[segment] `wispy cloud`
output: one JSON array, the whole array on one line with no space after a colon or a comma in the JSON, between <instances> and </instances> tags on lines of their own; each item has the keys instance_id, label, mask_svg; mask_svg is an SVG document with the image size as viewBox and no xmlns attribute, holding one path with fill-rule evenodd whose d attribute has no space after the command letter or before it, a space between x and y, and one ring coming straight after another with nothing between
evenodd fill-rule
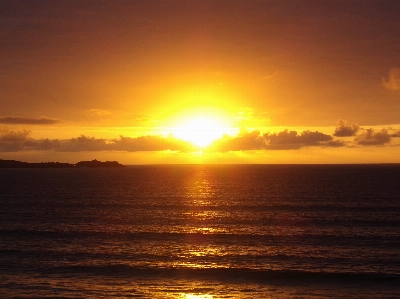
<instances>
[{"instance_id":1,"label":"wispy cloud","mask_svg":"<svg viewBox=\"0 0 400 299\"><path fill-rule=\"evenodd\" d=\"M44 117L38 118L29 118L10 116L3 116L1 117L0 118L0 124L28 124L41 125L45 125L54 124L60 122L60 120L56 119L52 119Z\"/></svg>"},{"instance_id":2,"label":"wispy cloud","mask_svg":"<svg viewBox=\"0 0 400 299\"><path fill-rule=\"evenodd\" d=\"M113 114L110 111L102 109L89 109L87 114L89 115L87 116L98 117L110 116Z\"/></svg>"},{"instance_id":3,"label":"wispy cloud","mask_svg":"<svg viewBox=\"0 0 400 299\"><path fill-rule=\"evenodd\" d=\"M167 150L187 152L188 151L193 151L195 147L188 142L175 138L171 136L166 137L154 135L147 136L141 136L136 138L126 137L120 136L120 139L113 139L114 146L116 150L127 151L133 152L134 151L160 151Z\"/></svg>"},{"instance_id":4,"label":"wispy cloud","mask_svg":"<svg viewBox=\"0 0 400 299\"><path fill-rule=\"evenodd\" d=\"M391 134L390 133L390 137L396 137L394 138L399 137L400 137L400 130L395 132Z\"/></svg>"},{"instance_id":5,"label":"wispy cloud","mask_svg":"<svg viewBox=\"0 0 400 299\"><path fill-rule=\"evenodd\" d=\"M392 90L400 90L400 68L391 68L389 72L388 78L382 78L382 81L385 88Z\"/></svg>"},{"instance_id":6,"label":"wispy cloud","mask_svg":"<svg viewBox=\"0 0 400 299\"><path fill-rule=\"evenodd\" d=\"M265 80L269 80L273 78L278 75L278 70L275 70L273 73L265 75L266 76L261 77L261 79Z\"/></svg>"}]
</instances>

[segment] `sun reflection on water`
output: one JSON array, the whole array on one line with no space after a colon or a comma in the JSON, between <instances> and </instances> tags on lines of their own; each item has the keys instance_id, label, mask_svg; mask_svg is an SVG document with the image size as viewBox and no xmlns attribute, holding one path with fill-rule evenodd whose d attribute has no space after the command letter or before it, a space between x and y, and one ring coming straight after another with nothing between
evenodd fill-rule
<instances>
[{"instance_id":1,"label":"sun reflection on water","mask_svg":"<svg viewBox=\"0 0 400 299\"><path fill-rule=\"evenodd\" d=\"M197 295L199 294L192 294L187 293L183 294L180 294L182 295L178 298L187 299L208 299L215 298L211 295L205 294Z\"/></svg>"},{"instance_id":2,"label":"sun reflection on water","mask_svg":"<svg viewBox=\"0 0 400 299\"><path fill-rule=\"evenodd\" d=\"M192 256L205 256L214 255L212 256L220 255L220 251L219 249L215 247L213 248L208 247L202 250L189 250L189 255Z\"/></svg>"},{"instance_id":3,"label":"sun reflection on water","mask_svg":"<svg viewBox=\"0 0 400 299\"><path fill-rule=\"evenodd\" d=\"M182 260L177 261L174 266L188 268L220 268L221 266L214 258L224 255L219 247L208 243L209 238L204 239L201 235L226 233L225 227L219 227L217 219L221 216L211 208L215 205L216 195L216 190L215 183L213 179L213 173L208 171L200 166L195 172L188 176L185 182L186 191L185 196L185 205L189 208L184 213L187 223L187 236L189 245L186 251L181 253ZM214 298L209 295L198 295L185 293L183 298Z\"/></svg>"}]
</instances>

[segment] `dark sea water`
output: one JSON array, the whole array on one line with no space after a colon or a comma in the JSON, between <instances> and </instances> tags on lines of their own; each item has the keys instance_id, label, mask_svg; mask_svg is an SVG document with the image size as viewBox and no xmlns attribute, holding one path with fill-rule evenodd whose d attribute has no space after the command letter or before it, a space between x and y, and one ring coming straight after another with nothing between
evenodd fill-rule
<instances>
[{"instance_id":1,"label":"dark sea water","mask_svg":"<svg viewBox=\"0 0 400 299\"><path fill-rule=\"evenodd\" d=\"M188 165L184 166L138 166L110 169L0 169L0 298L318 298L400 298L400 165Z\"/></svg>"}]
</instances>

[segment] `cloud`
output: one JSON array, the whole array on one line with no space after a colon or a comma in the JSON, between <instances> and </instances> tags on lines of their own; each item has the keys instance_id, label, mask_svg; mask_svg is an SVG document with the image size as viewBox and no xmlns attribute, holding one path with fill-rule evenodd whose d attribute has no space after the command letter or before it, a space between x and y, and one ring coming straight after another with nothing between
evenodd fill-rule
<instances>
[{"instance_id":1,"label":"cloud","mask_svg":"<svg viewBox=\"0 0 400 299\"><path fill-rule=\"evenodd\" d=\"M47 145L56 151L63 152L95 151L125 151L129 152L148 151L161 151L165 150L178 151L188 151L193 150L193 146L186 142L169 136L168 137L158 136L142 136L134 138L121 136L119 139L115 139L109 140L81 135L80 137L70 139L61 141L55 140L47 140L45 145L45 141L41 141L36 144L36 148L43 147Z\"/></svg>"},{"instance_id":2,"label":"cloud","mask_svg":"<svg viewBox=\"0 0 400 299\"><path fill-rule=\"evenodd\" d=\"M304 146L319 146L317 145L325 146L329 146L328 142L331 142L333 138L331 136L317 131L313 132L308 130L302 132L300 136L296 131L292 131L284 130L284 131L277 133L272 134L268 133L264 134L264 138L267 142L268 148L273 149L297 149ZM334 145L337 146L337 143Z\"/></svg>"},{"instance_id":3,"label":"cloud","mask_svg":"<svg viewBox=\"0 0 400 299\"><path fill-rule=\"evenodd\" d=\"M167 136L152 135L136 137L128 137L120 136L114 139L106 139L86 136L82 135L78 137L63 140L55 139L44 139L36 140L31 137L31 131L26 130L20 131L15 131L7 130L0 133L0 152L33 151L45 151L50 150L58 152L110 151L138 152L159 151L167 151L192 152L198 150L195 146L188 142L171 136ZM294 131L285 130L280 132L261 134L258 130L248 131L244 129L236 136L230 136L226 134L219 139L214 141L209 147L203 150L209 152L247 151L260 150L288 150L297 149L310 146L331 147L337 147L346 146L345 142L338 140L334 140L332 136L316 131L304 131L301 133ZM400 137L400 131L390 135L386 129L378 131L371 129L366 129L356 136L354 141L359 145L383 145L390 142L391 137Z\"/></svg>"},{"instance_id":4,"label":"cloud","mask_svg":"<svg viewBox=\"0 0 400 299\"><path fill-rule=\"evenodd\" d=\"M358 131L360 129L358 125L357 124L347 125L347 122L344 120L339 120L338 124L332 136L341 137L355 136L355 135Z\"/></svg>"},{"instance_id":5,"label":"cloud","mask_svg":"<svg viewBox=\"0 0 400 299\"><path fill-rule=\"evenodd\" d=\"M226 135L220 139L215 141L208 150L213 151L218 151L222 152L233 151L262 150L283 150L298 149L305 146L329 146L336 147L345 145L340 141L334 141L331 136L320 132L303 131L300 135L295 131L290 131L286 130L276 133L267 133L261 136L259 131L248 132L243 130L235 137L233 137Z\"/></svg>"},{"instance_id":6,"label":"cloud","mask_svg":"<svg viewBox=\"0 0 400 299\"><path fill-rule=\"evenodd\" d=\"M384 87L390 90L400 90L400 68L392 68L391 70L390 68L388 79L382 78L382 80Z\"/></svg>"},{"instance_id":7,"label":"cloud","mask_svg":"<svg viewBox=\"0 0 400 299\"><path fill-rule=\"evenodd\" d=\"M5 131L0 137L0 152L13 152L23 150L25 149L25 143L31 139L30 137L31 131L25 130L17 132L13 131Z\"/></svg>"},{"instance_id":8,"label":"cloud","mask_svg":"<svg viewBox=\"0 0 400 299\"><path fill-rule=\"evenodd\" d=\"M111 146L107 142L105 139L98 138L81 135L81 136L76 138L72 138L68 140L61 141L56 144L59 146L52 149L54 150L66 152L92 151L102 151L111 150Z\"/></svg>"},{"instance_id":9,"label":"cloud","mask_svg":"<svg viewBox=\"0 0 400 299\"><path fill-rule=\"evenodd\" d=\"M41 139L43 140L36 140L30 137L32 131L25 130L16 132L11 130L12 131L5 131L0 137L0 152L11 152L33 150L56 150L61 147L61 141L57 140Z\"/></svg>"},{"instance_id":10,"label":"cloud","mask_svg":"<svg viewBox=\"0 0 400 299\"><path fill-rule=\"evenodd\" d=\"M383 129L379 131L375 131L372 129L365 129L367 130L363 130L363 132L356 136L355 140L357 144L362 145L370 146L371 145L383 145L390 142L391 138L387 130Z\"/></svg>"},{"instance_id":11,"label":"cloud","mask_svg":"<svg viewBox=\"0 0 400 299\"><path fill-rule=\"evenodd\" d=\"M160 136L143 136L135 138L121 136L117 139L109 140L82 135L78 137L65 140L52 139L54 140L46 139L36 140L30 137L31 132L26 130L18 132L12 131L7 131L0 136L0 152L10 152L36 150L51 150L59 152L103 151L126 151L130 152L145 151L161 151L165 150L178 151L192 151L196 149L189 143L170 136L166 137Z\"/></svg>"},{"instance_id":12,"label":"cloud","mask_svg":"<svg viewBox=\"0 0 400 299\"><path fill-rule=\"evenodd\" d=\"M301 143L302 143L307 146L317 145L321 145L321 142L331 141L332 139L333 138L329 135L317 131L313 132L308 130L307 131L303 131L301 135L298 137Z\"/></svg>"},{"instance_id":13,"label":"cloud","mask_svg":"<svg viewBox=\"0 0 400 299\"><path fill-rule=\"evenodd\" d=\"M276 70L272 73L264 76L260 79L269 80L273 78L278 74L278 70Z\"/></svg>"},{"instance_id":14,"label":"cloud","mask_svg":"<svg viewBox=\"0 0 400 299\"><path fill-rule=\"evenodd\" d=\"M236 137L232 137L227 135L225 135L221 138L217 140L209 147L208 151L217 151L221 152L234 151L258 150L266 148L265 140L260 134L260 132L258 131L247 132L246 130L242 130Z\"/></svg>"},{"instance_id":15,"label":"cloud","mask_svg":"<svg viewBox=\"0 0 400 299\"><path fill-rule=\"evenodd\" d=\"M27 130L20 131L16 132L11 130L9 132L8 130L0 136L0 141L13 142L18 142L25 141L31 133L31 131Z\"/></svg>"},{"instance_id":16,"label":"cloud","mask_svg":"<svg viewBox=\"0 0 400 299\"><path fill-rule=\"evenodd\" d=\"M263 126L262 124L266 124L270 122L270 118L268 112L262 111L254 111L252 108L248 107L244 107L244 109L238 113L237 118L238 123L237 123L239 127L253 127L254 125L255 124Z\"/></svg>"},{"instance_id":17,"label":"cloud","mask_svg":"<svg viewBox=\"0 0 400 299\"><path fill-rule=\"evenodd\" d=\"M103 117L112 115L112 113L110 111L101 109L91 109L89 110L88 111L88 116L95 117Z\"/></svg>"},{"instance_id":18,"label":"cloud","mask_svg":"<svg viewBox=\"0 0 400 299\"><path fill-rule=\"evenodd\" d=\"M254 117L254 113L255 113L253 109L249 107L245 107L243 110L238 113L238 119L244 121L242 120L247 120L255 118Z\"/></svg>"},{"instance_id":19,"label":"cloud","mask_svg":"<svg viewBox=\"0 0 400 299\"><path fill-rule=\"evenodd\" d=\"M52 119L44 117L40 118L26 118L22 117L6 116L2 116L4 117L0 117L0 124L26 124L43 125L54 124L60 122L60 120L56 119Z\"/></svg>"},{"instance_id":20,"label":"cloud","mask_svg":"<svg viewBox=\"0 0 400 299\"><path fill-rule=\"evenodd\" d=\"M25 143L26 148L30 150L55 150L60 149L62 144L60 140L56 139L55 140L51 140L46 138L46 139L39 140L35 140L27 141Z\"/></svg>"},{"instance_id":21,"label":"cloud","mask_svg":"<svg viewBox=\"0 0 400 299\"><path fill-rule=\"evenodd\" d=\"M390 134L390 137L400 137L400 130L394 133Z\"/></svg>"}]
</instances>

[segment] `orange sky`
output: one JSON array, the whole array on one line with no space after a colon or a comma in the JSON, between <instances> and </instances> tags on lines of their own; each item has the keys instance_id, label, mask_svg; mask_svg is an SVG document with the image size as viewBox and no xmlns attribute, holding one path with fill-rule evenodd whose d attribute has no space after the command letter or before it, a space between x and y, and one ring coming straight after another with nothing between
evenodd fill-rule
<instances>
[{"instance_id":1,"label":"orange sky","mask_svg":"<svg viewBox=\"0 0 400 299\"><path fill-rule=\"evenodd\" d=\"M0 159L76 162L83 159L116 160L126 164L147 163L400 163L400 4L396 1L383 0L345 1L182 1L10 1L0 2ZM196 136L219 132L223 135L207 147L199 148L191 143ZM202 119L200 127L193 126L195 118ZM224 128L208 125L206 119Z\"/></svg>"}]
</instances>

